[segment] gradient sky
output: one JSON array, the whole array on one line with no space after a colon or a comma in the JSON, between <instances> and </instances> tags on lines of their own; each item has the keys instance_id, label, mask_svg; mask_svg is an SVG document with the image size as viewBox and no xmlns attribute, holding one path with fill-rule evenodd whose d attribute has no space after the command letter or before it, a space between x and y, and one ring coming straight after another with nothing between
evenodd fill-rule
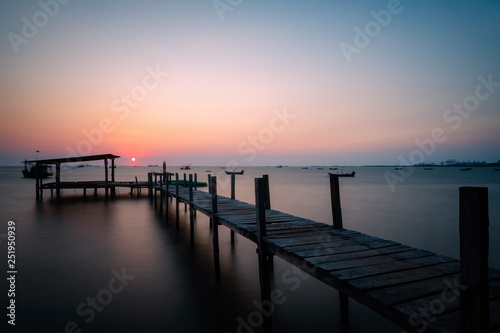
<instances>
[{"instance_id":1,"label":"gradient sky","mask_svg":"<svg viewBox=\"0 0 500 333\"><path fill-rule=\"evenodd\" d=\"M18 165L24 158L43 158L82 154L114 153L123 157L118 164L132 164L130 157L137 157L136 165L157 164L166 159L168 164L221 165L235 162L240 165L341 165L400 164L401 158L437 162L447 159L496 161L500 159L500 86L494 86L500 79L500 1L435 1L364 1L204 0L89 1L73 0L55 7L56 0L41 0L51 13L45 15L39 1L20 0L0 2L0 165ZM452 106L471 102L474 111L459 114ZM340 46L358 47L356 52L346 57ZM128 105L122 100L133 93L137 96ZM431 135L437 129L443 133L438 140ZM371 36L356 36L357 32L367 30ZM150 71L160 72L155 81ZM427 143L420 149L415 140ZM378 14L381 23L377 22L372 11ZM474 97L478 88L482 99ZM494 82L485 88L484 80Z\"/></svg>"}]
</instances>

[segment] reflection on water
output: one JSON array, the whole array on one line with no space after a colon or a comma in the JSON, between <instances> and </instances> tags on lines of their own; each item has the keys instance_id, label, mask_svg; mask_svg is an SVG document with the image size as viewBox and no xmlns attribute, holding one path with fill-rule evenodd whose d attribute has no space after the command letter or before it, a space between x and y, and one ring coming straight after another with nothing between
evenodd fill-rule
<instances>
[{"instance_id":1,"label":"reflection on water","mask_svg":"<svg viewBox=\"0 0 500 333\"><path fill-rule=\"evenodd\" d=\"M64 191L62 200L52 200L46 196L42 204L34 202L34 181L18 178L19 168L0 168L0 193L5 206L1 213L2 221L15 220L18 228L17 245L17 326L28 332L63 332L66 324L73 321L84 332L136 331L157 332L233 332L260 331L252 326L243 329L242 322L250 323L260 295L255 244L237 235L235 246L231 246L229 230L219 227L221 274L220 284L215 281L210 230L207 217L198 212L195 224L195 247L191 246L188 214L181 203L179 229L175 227L174 203L171 207L168 221L153 209L146 197L130 199L127 190L120 190L118 199L106 201L102 198L82 200L80 191ZM341 197L345 227L458 258L458 186L489 186L491 247L490 256L492 266L500 268L499 229L500 173L478 168L466 173L453 169L435 168L433 172L417 171L391 193L383 177L384 168L354 168L357 177L341 179ZM332 332L340 329L338 293L276 257L272 288L282 290L284 302L275 308L274 321L275 332ZM291 168L245 168L245 174L236 178L236 198L249 202L254 202L253 179L267 173L270 177L272 208L326 223L331 221L328 180L326 170ZM351 332L387 331L400 332L397 327L360 305L351 302ZM81 168L62 174L65 179L101 179L102 168ZM146 179L147 168L130 168L118 167L117 172L118 180ZM119 292L110 292L110 280L123 269L134 278ZM221 173L218 177L219 194L230 196L229 177ZM205 167L194 170L202 181L206 174ZM2 253L5 253L5 243L1 243Z\"/></svg>"}]
</instances>

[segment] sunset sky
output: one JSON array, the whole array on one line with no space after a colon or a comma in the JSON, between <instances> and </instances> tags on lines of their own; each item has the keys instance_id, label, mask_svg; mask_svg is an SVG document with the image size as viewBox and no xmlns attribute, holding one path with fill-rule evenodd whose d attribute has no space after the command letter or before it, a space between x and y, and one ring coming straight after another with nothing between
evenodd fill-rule
<instances>
[{"instance_id":1,"label":"sunset sky","mask_svg":"<svg viewBox=\"0 0 500 333\"><path fill-rule=\"evenodd\" d=\"M112 153L123 157L118 164L158 164L164 160L171 164L224 165L233 160L242 165L336 165L398 164L404 159L417 162L439 162L445 159L498 161L500 157L500 1L488 1L395 1L175 0L117 1L46 0L36 1L21 0L0 2L0 165L17 165L24 159Z\"/></svg>"}]
</instances>

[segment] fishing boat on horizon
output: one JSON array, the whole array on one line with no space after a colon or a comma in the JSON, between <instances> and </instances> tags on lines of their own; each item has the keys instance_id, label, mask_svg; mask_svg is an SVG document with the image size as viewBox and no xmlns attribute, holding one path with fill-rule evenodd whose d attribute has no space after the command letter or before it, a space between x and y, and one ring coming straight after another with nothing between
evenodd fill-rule
<instances>
[{"instance_id":1,"label":"fishing boat on horizon","mask_svg":"<svg viewBox=\"0 0 500 333\"><path fill-rule=\"evenodd\" d=\"M24 177L27 178L36 178L36 165L37 164L28 162L25 160L24 162L25 166L23 170L22 171ZM41 172L41 178L47 178L53 175L51 166L46 165L42 165Z\"/></svg>"},{"instance_id":2,"label":"fishing boat on horizon","mask_svg":"<svg viewBox=\"0 0 500 333\"><path fill-rule=\"evenodd\" d=\"M469 171L473 169L470 167L466 168L461 168L461 171Z\"/></svg>"},{"instance_id":3,"label":"fishing boat on horizon","mask_svg":"<svg viewBox=\"0 0 500 333\"><path fill-rule=\"evenodd\" d=\"M182 166L181 165L180 170L191 170L191 165L189 164L187 164Z\"/></svg>"},{"instance_id":4,"label":"fishing boat on horizon","mask_svg":"<svg viewBox=\"0 0 500 333\"><path fill-rule=\"evenodd\" d=\"M328 172L329 175L332 175L340 177L355 177L355 172L353 171L350 173L332 173Z\"/></svg>"},{"instance_id":5,"label":"fishing boat on horizon","mask_svg":"<svg viewBox=\"0 0 500 333\"><path fill-rule=\"evenodd\" d=\"M425 168L426 167L422 168L427 171L432 170L434 169L432 168L427 168L429 167Z\"/></svg>"},{"instance_id":6,"label":"fishing boat on horizon","mask_svg":"<svg viewBox=\"0 0 500 333\"><path fill-rule=\"evenodd\" d=\"M244 170L238 171L229 171L225 170L225 173L229 175L233 175L231 174L238 175L242 175L244 174Z\"/></svg>"}]
</instances>

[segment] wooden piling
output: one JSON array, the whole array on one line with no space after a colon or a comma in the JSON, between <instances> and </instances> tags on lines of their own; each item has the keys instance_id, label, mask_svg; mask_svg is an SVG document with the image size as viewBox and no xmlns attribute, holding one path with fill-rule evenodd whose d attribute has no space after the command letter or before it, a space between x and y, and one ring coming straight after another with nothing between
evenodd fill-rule
<instances>
[{"instance_id":1,"label":"wooden piling","mask_svg":"<svg viewBox=\"0 0 500 333\"><path fill-rule=\"evenodd\" d=\"M212 238L214 257L214 264L216 277L216 281L220 281L220 267L219 252L218 231L218 227L219 223L218 218L217 190L217 181L216 177L211 177L210 182L211 180L211 187L210 185L211 190L212 212L212 226L213 224L212 233Z\"/></svg>"},{"instance_id":2,"label":"wooden piling","mask_svg":"<svg viewBox=\"0 0 500 333\"><path fill-rule=\"evenodd\" d=\"M343 224L341 208L340 197L340 192L339 179L338 175L329 174L330 182L331 201L333 224L334 228L339 229L343 229ZM346 325L348 323L349 315L348 296L345 294L339 291L339 299L341 315L341 320L343 325Z\"/></svg>"},{"instance_id":3,"label":"wooden piling","mask_svg":"<svg viewBox=\"0 0 500 333\"><path fill-rule=\"evenodd\" d=\"M177 173L175 174L176 182L176 226L178 229L179 225L179 174Z\"/></svg>"},{"instance_id":4,"label":"wooden piling","mask_svg":"<svg viewBox=\"0 0 500 333\"><path fill-rule=\"evenodd\" d=\"M341 210L340 195L339 183L339 179L338 175L330 174L330 183L331 201L333 224L334 228L341 229L343 228L342 214Z\"/></svg>"},{"instance_id":5,"label":"wooden piling","mask_svg":"<svg viewBox=\"0 0 500 333\"><path fill-rule=\"evenodd\" d=\"M148 195L151 201L152 201L153 197L152 191L153 191L152 185L153 187L152 180L152 173L150 172L148 172Z\"/></svg>"},{"instance_id":6,"label":"wooden piling","mask_svg":"<svg viewBox=\"0 0 500 333\"><path fill-rule=\"evenodd\" d=\"M105 198L107 199L109 194L109 190L108 171L108 159L106 158L104 159L105 175Z\"/></svg>"},{"instance_id":7,"label":"wooden piling","mask_svg":"<svg viewBox=\"0 0 500 333\"><path fill-rule=\"evenodd\" d=\"M255 196L257 228L257 241L258 247L257 251L258 255L259 271L259 276L261 292L261 304L271 304L270 268L267 246L265 239L266 235L266 211L265 213L266 200L265 180L261 178L255 178ZM272 332L272 315L266 316L263 315L263 332Z\"/></svg>"},{"instance_id":8,"label":"wooden piling","mask_svg":"<svg viewBox=\"0 0 500 333\"><path fill-rule=\"evenodd\" d=\"M191 245L194 246L194 216L193 197L193 175L189 173L189 209L190 227Z\"/></svg>"},{"instance_id":9,"label":"wooden piling","mask_svg":"<svg viewBox=\"0 0 500 333\"><path fill-rule=\"evenodd\" d=\"M231 174L231 199L235 200L235 180L236 176L233 172L233 174ZM231 244L234 245L235 239L235 233L232 229L230 232L230 236Z\"/></svg>"},{"instance_id":10,"label":"wooden piling","mask_svg":"<svg viewBox=\"0 0 500 333\"><path fill-rule=\"evenodd\" d=\"M265 209L271 209L270 193L269 182L269 176L267 175L263 175L265 191Z\"/></svg>"},{"instance_id":11,"label":"wooden piling","mask_svg":"<svg viewBox=\"0 0 500 333\"><path fill-rule=\"evenodd\" d=\"M61 165L60 163L56 163L56 174L55 178L56 184L56 195L58 198L61 194L60 183L60 175L61 171L60 166Z\"/></svg>"},{"instance_id":12,"label":"wooden piling","mask_svg":"<svg viewBox=\"0 0 500 333\"><path fill-rule=\"evenodd\" d=\"M36 168L36 199L37 201L41 199L40 191L41 191L40 181L42 173L41 170L41 166L37 162L35 166Z\"/></svg>"},{"instance_id":13,"label":"wooden piling","mask_svg":"<svg viewBox=\"0 0 500 333\"><path fill-rule=\"evenodd\" d=\"M461 332L489 332L490 315L489 306L488 262L489 248L489 224L488 201L488 189L484 187L460 187L459 192L460 206L459 210L460 230L460 250L461 272L461 284L464 289L460 294L460 318Z\"/></svg>"}]
</instances>

